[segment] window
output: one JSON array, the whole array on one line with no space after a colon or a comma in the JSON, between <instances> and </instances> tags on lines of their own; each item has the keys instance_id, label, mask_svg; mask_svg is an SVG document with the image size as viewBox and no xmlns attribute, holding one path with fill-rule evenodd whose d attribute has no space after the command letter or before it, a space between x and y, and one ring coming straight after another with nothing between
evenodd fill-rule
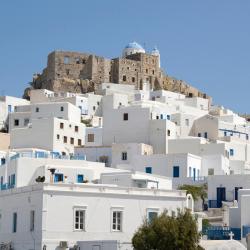
<instances>
[{"instance_id":1,"label":"window","mask_svg":"<svg viewBox=\"0 0 250 250\"><path fill-rule=\"evenodd\" d=\"M10 105L8 105L8 113L11 113L12 111L12 106Z\"/></svg>"},{"instance_id":2,"label":"window","mask_svg":"<svg viewBox=\"0 0 250 250\"><path fill-rule=\"evenodd\" d=\"M171 134L170 130L167 130L167 133L169 137Z\"/></svg>"},{"instance_id":3,"label":"window","mask_svg":"<svg viewBox=\"0 0 250 250\"><path fill-rule=\"evenodd\" d=\"M198 133L198 137L201 137L201 133Z\"/></svg>"},{"instance_id":4,"label":"window","mask_svg":"<svg viewBox=\"0 0 250 250\"><path fill-rule=\"evenodd\" d=\"M124 113L123 116L123 120L128 120L128 113Z\"/></svg>"},{"instance_id":5,"label":"window","mask_svg":"<svg viewBox=\"0 0 250 250\"><path fill-rule=\"evenodd\" d=\"M34 231L35 227L35 212L36 211L32 210L30 212L30 231Z\"/></svg>"},{"instance_id":6,"label":"window","mask_svg":"<svg viewBox=\"0 0 250 250\"><path fill-rule=\"evenodd\" d=\"M26 118L24 120L24 126L27 126L29 124L29 120L30 119Z\"/></svg>"},{"instance_id":7,"label":"window","mask_svg":"<svg viewBox=\"0 0 250 250\"><path fill-rule=\"evenodd\" d=\"M230 149L230 156L233 156L234 154L234 149Z\"/></svg>"},{"instance_id":8,"label":"window","mask_svg":"<svg viewBox=\"0 0 250 250\"><path fill-rule=\"evenodd\" d=\"M154 75L154 70L152 70L152 74Z\"/></svg>"},{"instance_id":9,"label":"window","mask_svg":"<svg viewBox=\"0 0 250 250\"><path fill-rule=\"evenodd\" d=\"M224 132L224 136L227 136L227 132L225 130Z\"/></svg>"},{"instance_id":10,"label":"window","mask_svg":"<svg viewBox=\"0 0 250 250\"><path fill-rule=\"evenodd\" d=\"M63 129L64 127L64 123L60 123L60 129Z\"/></svg>"},{"instance_id":11,"label":"window","mask_svg":"<svg viewBox=\"0 0 250 250\"><path fill-rule=\"evenodd\" d=\"M179 176L179 166L174 166L173 169L173 176L174 178L178 178Z\"/></svg>"},{"instance_id":12,"label":"window","mask_svg":"<svg viewBox=\"0 0 250 250\"><path fill-rule=\"evenodd\" d=\"M94 112L96 109L96 107L94 105L93 108Z\"/></svg>"},{"instance_id":13,"label":"window","mask_svg":"<svg viewBox=\"0 0 250 250\"><path fill-rule=\"evenodd\" d=\"M88 142L94 142L94 134L88 134Z\"/></svg>"},{"instance_id":14,"label":"window","mask_svg":"<svg viewBox=\"0 0 250 250\"><path fill-rule=\"evenodd\" d=\"M70 144L74 145L74 138L70 138Z\"/></svg>"},{"instance_id":15,"label":"window","mask_svg":"<svg viewBox=\"0 0 250 250\"><path fill-rule=\"evenodd\" d=\"M60 108L60 111L64 111L64 107L62 105Z\"/></svg>"},{"instance_id":16,"label":"window","mask_svg":"<svg viewBox=\"0 0 250 250\"><path fill-rule=\"evenodd\" d=\"M78 208L74 210L74 230L84 231L85 229L86 212L86 209Z\"/></svg>"},{"instance_id":17,"label":"window","mask_svg":"<svg viewBox=\"0 0 250 250\"><path fill-rule=\"evenodd\" d=\"M13 214L12 228L12 232L15 233L17 232L17 214L15 211Z\"/></svg>"},{"instance_id":18,"label":"window","mask_svg":"<svg viewBox=\"0 0 250 250\"><path fill-rule=\"evenodd\" d=\"M112 230L115 231L122 231L122 211L112 211Z\"/></svg>"},{"instance_id":19,"label":"window","mask_svg":"<svg viewBox=\"0 0 250 250\"><path fill-rule=\"evenodd\" d=\"M75 132L78 132L79 131L79 127L77 126L75 126Z\"/></svg>"},{"instance_id":20,"label":"window","mask_svg":"<svg viewBox=\"0 0 250 250\"><path fill-rule=\"evenodd\" d=\"M35 110L37 112L39 112L39 108L37 106Z\"/></svg>"},{"instance_id":21,"label":"window","mask_svg":"<svg viewBox=\"0 0 250 250\"><path fill-rule=\"evenodd\" d=\"M146 69L146 73L148 73L148 69Z\"/></svg>"},{"instance_id":22,"label":"window","mask_svg":"<svg viewBox=\"0 0 250 250\"><path fill-rule=\"evenodd\" d=\"M208 175L214 175L214 168L209 168L208 171Z\"/></svg>"},{"instance_id":23,"label":"window","mask_svg":"<svg viewBox=\"0 0 250 250\"><path fill-rule=\"evenodd\" d=\"M126 81L126 75L123 75L123 81Z\"/></svg>"},{"instance_id":24,"label":"window","mask_svg":"<svg viewBox=\"0 0 250 250\"><path fill-rule=\"evenodd\" d=\"M57 135L57 140L61 139L60 138L60 135L58 133Z\"/></svg>"},{"instance_id":25,"label":"window","mask_svg":"<svg viewBox=\"0 0 250 250\"><path fill-rule=\"evenodd\" d=\"M78 174L77 177L77 183L83 183L84 181L84 175L80 174Z\"/></svg>"},{"instance_id":26,"label":"window","mask_svg":"<svg viewBox=\"0 0 250 250\"><path fill-rule=\"evenodd\" d=\"M150 224L158 215L158 209L148 209L147 212L147 220Z\"/></svg>"},{"instance_id":27,"label":"window","mask_svg":"<svg viewBox=\"0 0 250 250\"><path fill-rule=\"evenodd\" d=\"M204 138L208 138L208 133L206 131L204 134Z\"/></svg>"},{"instance_id":28,"label":"window","mask_svg":"<svg viewBox=\"0 0 250 250\"><path fill-rule=\"evenodd\" d=\"M65 139L63 139L64 143L67 143L67 136L62 137Z\"/></svg>"},{"instance_id":29,"label":"window","mask_svg":"<svg viewBox=\"0 0 250 250\"><path fill-rule=\"evenodd\" d=\"M81 146L82 144L82 143L81 139L78 139L78 146Z\"/></svg>"},{"instance_id":30,"label":"window","mask_svg":"<svg viewBox=\"0 0 250 250\"><path fill-rule=\"evenodd\" d=\"M167 115L167 120L170 120L170 115Z\"/></svg>"},{"instance_id":31,"label":"window","mask_svg":"<svg viewBox=\"0 0 250 250\"><path fill-rule=\"evenodd\" d=\"M134 84L135 80L135 77L132 77L132 81Z\"/></svg>"},{"instance_id":32,"label":"window","mask_svg":"<svg viewBox=\"0 0 250 250\"><path fill-rule=\"evenodd\" d=\"M152 167L145 167L145 172L149 174L152 174Z\"/></svg>"},{"instance_id":33,"label":"window","mask_svg":"<svg viewBox=\"0 0 250 250\"><path fill-rule=\"evenodd\" d=\"M4 165L6 163L6 159L5 158L1 158L1 162L0 160L1 164L0 165Z\"/></svg>"},{"instance_id":34,"label":"window","mask_svg":"<svg viewBox=\"0 0 250 250\"><path fill-rule=\"evenodd\" d=\"M188 126L189 126L189 119L185 119L185 125Z\"/></svg>"},{"instance_id":35,"label":"window","mask_svg":"<svg viewBox=\"0 0 250 250\"><path fill-rule=\"evenodd\" d=\"M70 61L68 56L65 56L64 59L64 64L69 64L69 60Z\"/></svg>"},{"instance_id":36,"label":"window","mask_svg":"<svg viewBox=\"0 0 250 250\"><path fill-rule=\"evenodd\" d=\"M99 100L97 103L98 107L100 104Z\"/></svg>"},{"instance_id":37,"label":"window","mask_svg":"<svg viewBox=\"0 0 250 250\"><path fill-rule=\"evenodd\" d=\"M15 119L14 122L14 126L19 126L19 119Z\"/></svg>"},{"instance_id":38,"label":"window","mask_svg":"<svg viewBox=\"0 0 250 250\"><path fill-rule=\"evenodd\" d=\"M55 184L57 182L63 182L64 178L64 175L60 173L56 173L54 176L54 180Z\"/></svg>"},{"instance_id":39,"label":"window","mask_svg":"<svg viewBox=\"0 0 250 250\"><path fill-rule=\"evenodd\" d=\"M12 174L10 178L12 178L10 180L10 184L12 187L15 186L15 174Z\"/></svg>"},{"instance_id":40,"label":"window","mask_svg":"<svg viewBox=\"0 0 250 250\"><path fill-rule=\"evenodd\" d=\"M122 160L127 160L127 152L122 152Z\"/></svg>"}]
</instances>

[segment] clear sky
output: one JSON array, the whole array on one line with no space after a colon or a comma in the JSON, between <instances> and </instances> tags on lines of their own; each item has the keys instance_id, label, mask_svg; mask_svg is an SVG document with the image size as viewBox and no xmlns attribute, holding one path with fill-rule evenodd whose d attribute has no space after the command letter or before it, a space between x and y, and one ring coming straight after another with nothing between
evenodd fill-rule
<instances>
[{"instance_id":1,"label":"clear sky","mask_svg":"<svg viewBox=\"0 0 250 250\"><path fill-rule=\"evenodd\" d=\"M250 113L250 0L244 0L150 0L35 0L2 0L0 4L0 95L8 95L21 96L24 89L32 79L33 72L41 72L46 65L47 54L54 50L66 50L90 52L110 58L120 56L123 48L127 43L134 40L142 44L149 52L156 44L161 54L161 63L167 74L186 81L213 97L214 103L221 104L238 112Z\"/></svg>"}]
</instances>

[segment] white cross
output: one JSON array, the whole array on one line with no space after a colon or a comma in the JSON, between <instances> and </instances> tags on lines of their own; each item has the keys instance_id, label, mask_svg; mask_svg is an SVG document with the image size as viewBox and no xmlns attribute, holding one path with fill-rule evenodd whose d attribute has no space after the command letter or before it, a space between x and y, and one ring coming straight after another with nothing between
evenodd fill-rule
<instances>
[{"instance_id":1,"label":"white cross","mask_svg":"<svg viewBox=\"0 0 250 250\"><path fill-rule=\"evenodd\" d=\"M229 233L230 239L231 240L233 240L234 233L232 231Z\"/></svg>"}]
</instances>

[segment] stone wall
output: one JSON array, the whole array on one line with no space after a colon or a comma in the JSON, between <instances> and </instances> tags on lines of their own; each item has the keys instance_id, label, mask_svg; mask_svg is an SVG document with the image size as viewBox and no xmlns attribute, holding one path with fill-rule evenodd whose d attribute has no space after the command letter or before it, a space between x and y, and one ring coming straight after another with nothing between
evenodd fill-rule
<instances>
[{"instance_id":1,"label":"stone wall","mask_svg":"<svg viewBox=\"0 0 250 250\"><path fill-rule=\"evenodd\" d=\"M142 89L142 82L149 82L152 89L163 89L182 93L188 96L197 96L207 98L206 94L202 93L197 89L181 80L178 80L166 75L164 71L159 66L159 60L158 56L145 53L140 53L129 55L124 58L119 58L109 59L91 54L66 51L54 51L48 55L47 66L41 74L35 74L30 88L39 89L45 88L56 92L60 91L84 93L95 90L98 85L104 82L118 83L135 85L137 89ZM28 97L29 93L29 89L26 89L24 96Z\"/></svg>"}]
</instances>

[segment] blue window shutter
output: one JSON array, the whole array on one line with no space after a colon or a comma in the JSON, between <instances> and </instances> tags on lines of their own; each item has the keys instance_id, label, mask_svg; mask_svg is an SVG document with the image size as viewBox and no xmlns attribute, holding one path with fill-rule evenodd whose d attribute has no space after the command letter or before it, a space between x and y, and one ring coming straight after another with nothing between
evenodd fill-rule
<instances>
[{"instance_id":1,"label":"blue window shutter","mask_svg":"<svg viewBox=\"0 0 250 250\"><path fill-rule=\"evenodd\" d=\"M174 178L178 178L179 176L179 166L174 166L173 169L173 176Z\"/></svg>"},{"instance_id":2,"label":"blue window shutter","mask_svg":"<svg viewBox=\"0 0 250 250\"><path fill-rule=\"evenodd\" d=\"M84 175L80 174L77 176L77 182L79 183L83 183L84 179Z\"/></svg>"},{"instance_id":3,"label":"blue window shutter","mask_svg":"<svg viewBox=\"0 0 250 250\"><path fill-rule=\"evenodd\" d=\"M146 173L151 174L152 174L152 167L146 167L145 170Z\"/></svg>"},{"instance_id":4,"label":"blue window shutter","mask_svg":"<svg viewBox=\"0 0 250 250\"><path fill-rule=\"evenodd\" d=\"M234 149L230 149L230 156L233 156L234 154Z\"/></svg>"}]
</instances>

